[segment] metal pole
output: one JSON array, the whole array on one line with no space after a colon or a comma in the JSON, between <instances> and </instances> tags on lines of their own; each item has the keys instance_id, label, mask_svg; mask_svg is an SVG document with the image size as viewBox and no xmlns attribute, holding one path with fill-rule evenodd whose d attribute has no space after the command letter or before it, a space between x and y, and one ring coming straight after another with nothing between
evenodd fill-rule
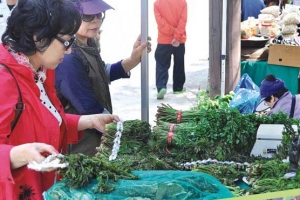
<instances>
[{"instance_id":1,"label":"metal pole","mask_svg":"<svg viewBox=\"0 0 300 200\"><path fill-rule=\"evenodd\" d=\"M141 66L141 120L149 122L149 79L148 60L148 56L147 49L145 49L142 55ZM141 41L143 42L147 41L148 37L148 0L141 0Z\"/></svg>"},{"instance_id":2,"label":"metal pole","mask_svg":"<svg viewBox=\"0 0 300 200\"><path fill-rule=\"evenodd\" d=\"M227 17L227 0L223 0L223 5L222 22L222 53L221 58L222 62L221 67L221 97L224 97L225 91L225 75L226 53L226 39Z\"/></svg>"}]
</instances>

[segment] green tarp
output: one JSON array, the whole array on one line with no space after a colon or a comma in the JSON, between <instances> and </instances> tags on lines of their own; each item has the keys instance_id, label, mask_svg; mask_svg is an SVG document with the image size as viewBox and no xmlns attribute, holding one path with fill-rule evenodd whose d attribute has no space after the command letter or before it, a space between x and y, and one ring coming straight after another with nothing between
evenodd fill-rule
<instances>
[{"instance_id":1,"label":"green tarp","mask_svg":"<svg viewBox=\"0 0 300 200\"><path fill-rule=\"evenodd\" d=\"M291 67L276 65L269 65L267 61L241 61L241 76L245 73L247 73L251 78L256 85L260 87L260 85L265 76L269 74L273 74L278 78L282 79L285 83L288 90L292 92L293 94L297 94L298 92L298 80L299 70L300 68L295 67Z\"/></svg>"},{"instance_id":2,"label":"green tarp","mask_svg":"<svg viewBox=\"0 0 300 200\"><path fill-rule=\"evenodd\" d=\"M95 193L93 192L99 181L94 180L86 187L79 189L70 188L65 186L66 180L57 183L44 193L44 200L60 200L64 199L73 200L77 199L84 200L96 199L115 200L139 200L179 200L183 199L188 200L212 200L233 197L233 196L229 189L223 185L215 178L211 175L199 172L183 171L166 171L162 170L158 171L153 170L149 171L133 171L132 173L138 176L140 180L119 180L115 185L115 190L109 194Z\"/></svg>"}]
</instances>

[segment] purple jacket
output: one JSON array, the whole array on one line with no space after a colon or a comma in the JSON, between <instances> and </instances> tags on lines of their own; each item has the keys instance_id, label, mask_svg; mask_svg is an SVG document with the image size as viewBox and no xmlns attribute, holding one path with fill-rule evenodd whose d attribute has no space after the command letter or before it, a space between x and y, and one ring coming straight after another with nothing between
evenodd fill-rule
<instances>
[{"instance_id":1,"label":"purple jacket","mask_svg":"<svg viewBox=\"0 0 300 200\"><path fill-rule=\"evenodd\" d=\"M282 111L284 113L288 114L288 118L289 117L291 109L292 103L292 96L291 92L287 91L289 92L284 93L282 97L276 102L271 110L268 115L270 116L272 114L276 114L280 111ZM300 120L300 95L296 95L295 98L296 96L295 101L296 99L295 105L294 114L293 118L298 119Z\"/></svg>"}]
</instances>

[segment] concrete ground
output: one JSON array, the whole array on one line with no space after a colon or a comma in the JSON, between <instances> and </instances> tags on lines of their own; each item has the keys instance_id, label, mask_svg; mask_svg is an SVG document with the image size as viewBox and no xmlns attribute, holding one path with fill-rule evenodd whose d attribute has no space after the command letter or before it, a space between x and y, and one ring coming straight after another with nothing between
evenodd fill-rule
<instances>
[{"instance_id":1,"label":"concrete ground","mask_svg":"<svg viewBox=\"0 0 300 200\"><path fill-rule=\"evenodd\" d=\"M157 32L157 28L153 12L153 6L154 0L148 0L149 7L148 10L148 19L149 35L152 39L152 52L148 54L149 66L148 64L149 74L149 123L154 125L155 115L157 111L157 107L162 104L167 104L176 109L187 110L197 105L197 95L199 91L208 88L208 27L209 23L208 18L208 6L209 0L187 0L188 6L187 38L185 59L186 81L185 85L186 93L176 95L172 93L172 70L172 66L169 71L169 79L167 93L163 100L156 100L157 91L155 85L155 62L154 55L156 47ZM110 10L106 12L106 17L102 27L101 42L101 54L104 61L108 63L113 63L125 58L129 57L135 40L141 31L141 0L105 0L116 10ZM131 78L119 80L112 82L110 86L114 113L118 115L124 120L137 119L141 119L141 67L140 65L131 71Z\"/></svg>"}]
</instances>

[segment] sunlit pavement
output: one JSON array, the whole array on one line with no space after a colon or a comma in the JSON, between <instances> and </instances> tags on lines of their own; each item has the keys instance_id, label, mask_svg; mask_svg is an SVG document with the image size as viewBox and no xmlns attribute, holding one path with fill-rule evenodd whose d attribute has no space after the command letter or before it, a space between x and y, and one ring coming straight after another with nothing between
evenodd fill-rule
<instances>
[{"instance_id":1,"label":"sunlit pavement","mask_svg":"<svg viewBox=\"0 0 300 200\"><path fill-rule=\"evenodd\" d=\"M197 104L197 100L196 96L199 90L205 90L208 86L208 38L208 28L209 24L208 13L209 9L208 6L209 0L187 0L188 6L187 38L185 60L186 80L185 87L187 92L180 94L173 94L172 87L172 66L169 71L169 81L167 87L167 92L163 100L156 100L157 91L155 85L155 64L154 53L156 48L157 28L153 12L153 6L154 0L149 0L148 22L149 28L148 32L152 39L152 51L148 56L149 63L148 67L149 71L149 123L154 125L155 115L157 111L157 106L161 106L161 103L169 105L176 109L187 110L193 107ZM106 17L103 25L101 29L103 30L101 37L101 54L104 61L108 63L113 63L130 56L133 44L141 31L141 0L106 0L106 2L113 6L116 10L110 10L106 12ZM131 79L118 80L111 83L110 88L112 99L114 114L118 115L124 120L141 119L141 67L140 65L131 71Z\"/></svg>"}]
</instances>

